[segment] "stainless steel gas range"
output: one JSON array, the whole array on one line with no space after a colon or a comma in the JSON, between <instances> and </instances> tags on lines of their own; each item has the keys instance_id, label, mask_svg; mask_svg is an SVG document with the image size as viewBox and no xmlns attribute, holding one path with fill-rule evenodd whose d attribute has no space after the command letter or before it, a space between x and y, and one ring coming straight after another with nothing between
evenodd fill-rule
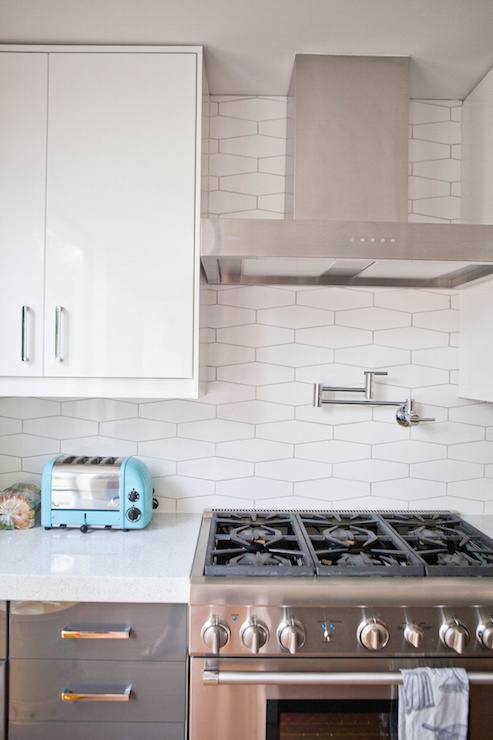
<instances>
[{"instance_id":1,"label":"stainless steel gas range","mask_svg":"<svg viewBox=\"0 0 493 740\"><path fill-rule=\"evenodd\" d=\"M485 740L493 735L493 541L451 512L322 512L213 511L204 514L192 572L190 619L191 685L190 740L309 740L313 738L396 738L396 691L400 680L400 669L423 665L464 667L470 678L470 740Z\"/></svg>"}]
</instances>

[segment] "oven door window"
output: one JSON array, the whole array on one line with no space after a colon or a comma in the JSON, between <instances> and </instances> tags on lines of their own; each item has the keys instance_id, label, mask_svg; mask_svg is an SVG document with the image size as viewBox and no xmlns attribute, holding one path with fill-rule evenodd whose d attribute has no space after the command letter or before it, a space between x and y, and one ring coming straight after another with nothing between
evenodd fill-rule
<instances>
[{"instance_id":1,"label":"oven door window","mask_svg":"<svg viewBox=\"0 0 493 740\"><path fill-rule=\"evenodd\" d=\"M266 740L397 740L397 702L385 700L336 700L320 701L298 700L268 700L267 705L267 723Z\"/></svg>"}]
</instances>

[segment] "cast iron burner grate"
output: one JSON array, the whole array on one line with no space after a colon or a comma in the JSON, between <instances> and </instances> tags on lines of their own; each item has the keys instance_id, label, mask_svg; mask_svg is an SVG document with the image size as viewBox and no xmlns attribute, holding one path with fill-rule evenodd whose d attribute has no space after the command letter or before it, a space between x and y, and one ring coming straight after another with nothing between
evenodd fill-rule
<instances>
[{"instance_id":1,"label":"cast iron burner grate","mask_svg":"<svg viewBox=\"0 0 493 740\"><path fill-rule=\"evenodd\" d=\"M240 511L236 512L213 512L203 575L248 576L279 576L283 575L296 576L314 575L314 569L310 555L295 514L288 512Z\"/></svg>"},{"instance_id":2,"label":"cast iron burner grate","mask_svg":"<svg viewBox=\"0 0 493 740\"><path fill-rule=\"evenodd\" d=\"M387 511L383 512L361 511L213 511L211 518L203 575L210 576L482 576L493 576L493 540L452 512L444 511Z\"/></svg>"},{"instance_id":3,"label":"cast iron burner grate","mask_svg":"<svg viewBox=\"0 0 493 740\"><path fill-rule=\"evenodd\" d=\"M493 541L474 527L451 512L428 512L390 513L384 512L381 516L399 535L411 550L419 556L425 564L426 574L432 576L493 576Z\"/></svg>"},{"instance_id":4,"label":"cast iron burner grate","mask_svg":"<svg viewBox=\"0 0 493 740\"><path fill-rule=\"evenodd\" d=\"M377 514L369 513L343 512L300 512L299 517L313 557L317 575L329 576L424 576L424 565L417 556L413 554L401 539Z\"/></svg>"}]
</instances>

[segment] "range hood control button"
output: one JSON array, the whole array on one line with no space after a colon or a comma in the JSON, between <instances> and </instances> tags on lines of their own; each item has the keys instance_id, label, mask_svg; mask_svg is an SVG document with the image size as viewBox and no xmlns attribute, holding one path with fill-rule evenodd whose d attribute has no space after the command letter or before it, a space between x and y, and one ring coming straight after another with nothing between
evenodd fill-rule
<instances>
[{"instance_id":1,"label":"range hood control button","mask_svg":"<svg viewBox=\"0 0 493 740\"><path fill-rule=\"evenodd\" d=\"M479 643L484 647L490 650L493 650L493 620L489 620L488 622L479 625L477 631L477 638Z\"/></svg>"},{"instance_id":2,"label":"range hood control button","mask_svg":"<svg viewBox=\"0 0 493 740\"><path fill-rule=\"evenodd\" d=\"M210 620L203 625L202 632L202 640L211 653L218 654L222 648L228 644L230 637L230 630L224 623L220 623L217 616L213 616Z\"/></svg>"},{"instance_id":3,"label":"range hood control button","mask_svg":"<svg viewBox=\"0 0 493 740\"><path fill-rule=\"evenodd\" d=\"M295 655L298 649L304 645L306 635L303 625L298 621L291 618L280 624L278 630L278 640L281 647L288 651L291 655Z\"/></svg>"},{"instance_id":4,"label":"range hood control button","mask_svg":"<svg viewBox=\"0 0 493 740\"><path fill-rule=\"evenodd\" d=\"M250 650L253 654L257 654L262 647L266 644L269 634L267 627L262 622L258 622L255 617L253 617L243 625L240 632L240 638L243 645Z\"/></svg>"},{"instance_id":5,"label":"range hood control button","mask_svg":"<svg viewBox=\"0 0 493 740\"><path fill-rule=\"evenodd\" d=\"M376 651L382 649L387 645L389 638L389 633L386 627L381 621L374 619L370 619L361 623L358 629L358 640L363 647L369 650Z\"/></svg>"},{"instance_id":6,"label":"range hood control button","mask_svg":"<svg viewBox=\"0 0 493 740\"><path fill-rule=\"evenodd\" d=\"M440 629L440 638L444 646L453 650L459 654L463 653L469 641L469 632L463 624L456 620L452 620L443 624Z\"/></svg>"},{"instance_id":7,"label":"range hood control button","mask_svg":"<svg viewBox=\"0 0 493 740\"><path fill-rule=\"evenodd\" d=\"M422 630L415 624L407 624L404 630L404 639L412 646L417 649L421 647L423 640L424 635Z\"/></svg>"}]
</instances>

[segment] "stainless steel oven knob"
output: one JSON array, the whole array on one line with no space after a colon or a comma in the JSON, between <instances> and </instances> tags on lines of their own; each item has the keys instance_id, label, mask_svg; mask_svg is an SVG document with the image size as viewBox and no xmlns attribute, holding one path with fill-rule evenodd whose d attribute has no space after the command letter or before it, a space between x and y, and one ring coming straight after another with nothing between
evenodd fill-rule
<instances>
[{"instance_id":1,"label":"stainless steel oven knob","mask_svg":"<svg viewBox=\"0 0 493 740\"><path fill-rule=\"evenodd\" d=\"M469 632L463 624L456 620L452 620L441 625L440 632L440 638L444 646L453 650L459 654L463 653L469 641Z\"/></svg>"},{"instance_id":2,"label":"stainless steel oven knob","mask_svg":"<svg viewBox=\"0 0 493 740\"><path fill-rule=\"evenodd\" d=\"M277 634L279 643L281 647L288 651L291 655L295 655L298 649L304 645L306 635L303 625L298 621L291 618L279 625Z\"/></svg>"},{"instance_id":3,"label":"stainless steel oven knob","mask_svg":"<svg viewBox=\"0 0 493 740\"><path fill-rule=\"evenodd\" d=\"M477 629L477 638L479 643L484 647L490 650L493 650L493 620L489 620L488 622L479 625Z\"/></svg>"},{"instance_id":4,"label":"stainless steel oven knob","mask_svg":"<svg viewBox=\"0 0 493 740\"><path fill-rule=\"evenodd\" d=\"M240 631L240 638L243 645L250 650L253 654L257 654L261 648L265 645L268 639L269 635L268 629L264 623L257 621L255 617L253 617L244 623Z\"/></svg>"},{"instance_id":5,"label":"stainless steel oven knob","mask_svg":"<svg viewBox=\"0 0 493 740\"><path fill-rule=\"evenodd\" d=\"M415 648L421 647L423 641L424 635L423 631L415 624L411 623L412 624L407 624L404 630L404 639L411 645Z\"/></svg>"},{"instance_id":6,"label":"stainless steel oven knob","mask_svg":"<svg viewBox=\"0 0 493 740\"><path fill-rule=\"evenodd\" d=\"M230 637L230 631L227 625L220 622L217 616L213 616L210 620L203 625L201 635L202 633L202 639L207 648L214 654L218 654L221 648L225 647L229 641Z\"/></svg>"},{"instance_id":7,"label":"stainless steel oven knob","mask_svg":"<svg viewBox=\"0 0 493 740\"><path fill-rule=\"evenodd\" d=\"M389 638L389 633L385 625L380 621L376 619L369 619L360 624L357 635L361 645L367 649L374 651L382 649L387 645Z\"/></svg>"}]
</instances>

